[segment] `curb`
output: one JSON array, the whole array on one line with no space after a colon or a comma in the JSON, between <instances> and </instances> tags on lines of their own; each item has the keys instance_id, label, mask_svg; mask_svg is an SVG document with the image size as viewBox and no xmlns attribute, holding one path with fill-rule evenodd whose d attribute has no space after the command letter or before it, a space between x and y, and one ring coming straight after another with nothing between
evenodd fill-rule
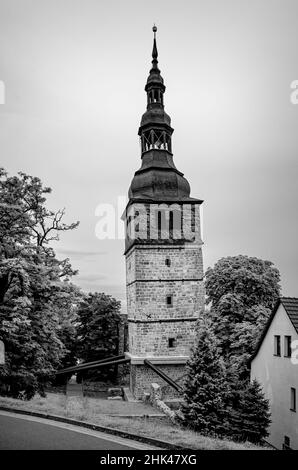
<instances>
[{"instance_id":1,"label":"curb","mask_svg":"<svg viewBox=\"0 0 298 470\"><path fill-rule=\"evenodd\" d=\"M155 439L132 434L128 432L99 425L93 424L88 422L75 420L76 419L66 418L61 416L48 414L37 412L2 406L0 406L0 410L14 413L21 414L43 418L59 422L63 422L69 424L90 429L112 435L136 441L147 444L153 445L164 449L181 450L189 450L179 445L168 442Z\"/></svg>"}]
</instances>

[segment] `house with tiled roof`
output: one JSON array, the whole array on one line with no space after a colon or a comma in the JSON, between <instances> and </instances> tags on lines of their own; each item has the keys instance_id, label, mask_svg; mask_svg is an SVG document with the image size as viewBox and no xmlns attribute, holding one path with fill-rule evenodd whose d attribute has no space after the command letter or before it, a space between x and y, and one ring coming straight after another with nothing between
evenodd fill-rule
<instances>
[{"instance_id":1,"label":"house with tiled roof","mask_svg":"<svg viewBox=\"0 0 298 470\"><path fill-rule=\"evenodd\" d=\"M277 449L294 449L298 450L298 412L297 408L298 378L298 298L282 297L277 302L266 324L254 353L251 359L251 380L257 379L263 388L266 397L270 403L272 423L269 430L270 434L267 441Z\"/></svg>"}]
</instances>

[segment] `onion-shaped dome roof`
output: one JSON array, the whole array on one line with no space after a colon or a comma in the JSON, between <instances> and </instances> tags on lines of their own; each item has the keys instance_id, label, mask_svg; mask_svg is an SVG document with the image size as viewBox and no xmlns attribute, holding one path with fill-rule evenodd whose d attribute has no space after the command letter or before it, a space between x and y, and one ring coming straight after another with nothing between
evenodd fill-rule
<instances>
[{"instance_id":1,"label":"onion-shaped dome roof","mask_svg":"<svg viewBox=\"0 0 298 470\"><path fill-rule=\"evenodd\" d=\"M142 167L135 173L129 189L129 198L154 199L158 200L177 199L188 199L190 196L190 185L182 173L177 170L174 164L172 155L165 151L159 150L152 150L144 154L142 161Z\"/></svg>"}]
</instances>

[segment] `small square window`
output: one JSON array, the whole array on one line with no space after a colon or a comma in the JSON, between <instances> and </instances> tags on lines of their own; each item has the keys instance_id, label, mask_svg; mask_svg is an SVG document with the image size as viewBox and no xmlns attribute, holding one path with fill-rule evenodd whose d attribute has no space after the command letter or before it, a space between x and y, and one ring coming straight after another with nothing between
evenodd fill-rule
<instances>
[{"instance_id":1,"label":"small square window","mask_svg":"<svg viewBox=\"0 0 298 470\"><path fill-rule=\"evenodd\" d=\"M173 304L173 297L172 295L168 295L166 298L167 307L168 306L172 306Z\"/></svg>"},{"instance_id":2,"label":"small square window","mask_svg":"<svg viewBox=\"0 0 298 470\"><path fill-rule=\"evenodd\" d=\"M168 340L168 344L169 348L174 348L176 345L176 339L174 338L169 338Z\"/></svg>"},{"instance_id":3,"label":"small square window","mask_svg":"<svg viewBox=\"0 0 298 470\"><path fill-rule=\"evenodd\" d=\"M285 336L284 339L284 357L291 357L291 336Z\"/></svg>"},{"instance_id":4,"label":"small square window","mask_svg":"<svg viewBox=\"0 0 298 470\"><path fill-rule=\"evenodd\" d=\"M274 338L274 355L277 356L281 356L281 346L280 337L279 335L275 335Z\"/></svg>"},{"instance_id":5,"label":"small square window","mask_svg":"<svg viewBox=\"0 0 298 470\"><path fill-rule=\"evenodd\" d=\"M296 413L296 390L295 388L291 388L291 399L290 397L291 402L290 409L291 411L295 411Z\"/></svg>"}]
</instances>

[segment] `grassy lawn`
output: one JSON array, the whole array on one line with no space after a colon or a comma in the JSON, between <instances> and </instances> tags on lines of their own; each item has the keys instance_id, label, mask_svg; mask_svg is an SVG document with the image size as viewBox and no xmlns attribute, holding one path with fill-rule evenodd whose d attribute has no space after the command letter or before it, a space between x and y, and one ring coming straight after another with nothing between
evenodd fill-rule
<instances>
[{"instance_id":1,"label":"grassy lawn","mask_svg":"<svg viewBox=\"0 0 298 470\"><path fill-rule=\"evenodd\" d=\"M186 448L190 448L200 450L236 450L263 449L248 443L236 443L231 441L205 437L189 430L186 430L172 424L166 420L161 421L154 419L121 417L121 415L138 414L160 414L149 405L141 403L132 403L121 401L113 401L84 397L83 399L75 397L66 398L66 395L49 393L45 399L38 396L29 401L18 400L4 397L0 397L0 406L3 406L58 415L83 421L87 421L92 423L133 433L141 436L161 439Z\"/></svg>"}]
</instances>

